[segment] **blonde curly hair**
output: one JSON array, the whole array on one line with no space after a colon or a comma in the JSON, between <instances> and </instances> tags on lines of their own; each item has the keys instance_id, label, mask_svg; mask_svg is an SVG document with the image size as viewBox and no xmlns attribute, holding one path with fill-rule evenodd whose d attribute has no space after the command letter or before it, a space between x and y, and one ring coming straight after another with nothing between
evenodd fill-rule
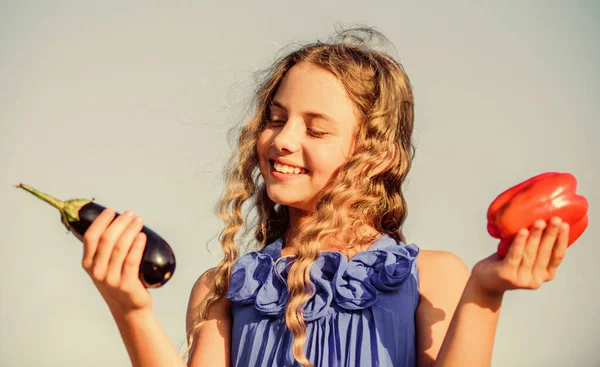
<instances>
[{"instance_id":1,"label":"blonde curly hair","mask_svg":"<svg viewBox=\"0 0 600 367\"><path fill-rule=\"evenodd\" d=\"M219 238L224 256L216 268L211 290L199 305L194 325L188 332L188 353L193 343L193 336L202 325L212 304L227 293L233 265L239 256L239 243L236 247L236 239L245 223L242 210L245 203L258 214L253 236L261 249L277 238L286 234L289 222L287 208L272 201L268 195L258 167L257 140L265 125L270 103L287 71L301 61L310 63L332 73L341 81L348 95L362 115L356 137L354 154L343 164L320 193L314 212L307 224L294 234L298 252L288 274L289 301L286 307L285 321L293 336L293 356L303 366L312 366L304 353L306 326L302 312L304 304L313 296L314 290L308 272L319 254L320 242L332 236L352 249L373 242L373 237L358 234L357 229L367 225L399 241L405 242L401 227L407 215L407 207L402 189L402 185L411 166L415 150L411 140L413 129L413 95L409 80L401 65L387 53L374 48L375 41L388 41L381 33L371 28L356 28L338 32L336 37L327 42L317 42L302 46L277 60L259 85L256 94L254 115L242 129L238 139L239 149L228 164L226 190L219 203L219 215L226 225Z\"/></svg>"}]
</instances>

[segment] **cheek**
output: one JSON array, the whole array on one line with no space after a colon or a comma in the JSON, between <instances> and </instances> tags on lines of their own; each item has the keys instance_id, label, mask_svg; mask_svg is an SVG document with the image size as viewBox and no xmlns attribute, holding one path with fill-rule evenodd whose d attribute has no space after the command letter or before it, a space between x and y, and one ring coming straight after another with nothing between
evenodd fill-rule
<instances>
[{"instance_id":1,"label":"cheek","mask_svg":"<svg viewBox=\"0 0 600 367\"><path fill-rule=\"evenodd\" d=\"M323 174L330 175L345 162L344 152L340 149L334 149L332 146L327 149L323 147L316 147L310 150L314 154L311 154L311 161L314 171Z\"/></svg>"},{"instance_id":2,"label":"cheek","mask_svg":"<svg viewBox=\"0 0 600 367\"><path fill-rule=\"evenodd\" d=\"M257 142L257 153L258 151L259 158L263 158L267 156L268 149L271 143L272 137L272 133L266 130L265 130L259 134Z\"/></svg>"}]
</instances>

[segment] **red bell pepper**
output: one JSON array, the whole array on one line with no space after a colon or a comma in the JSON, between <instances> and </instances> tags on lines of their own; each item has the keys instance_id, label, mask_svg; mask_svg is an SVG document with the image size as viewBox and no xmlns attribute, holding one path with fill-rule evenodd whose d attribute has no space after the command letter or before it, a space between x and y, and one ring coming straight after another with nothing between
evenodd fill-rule
<instances>
[{"instance_id":1,"label":"red bell pepper","mask_svg":"<svg viewBox=\"0 0 600 367\"><path fill-rule=\"evenodd\" d=\"M501 240L498 246L498 255L504 257L516 233L522 228L530 228L539 219L549 221L552 217L557 216L570 225L569 246L573 244L586 229L589 221L587 214L588 202L585 197L576 193L577 181L573 175L568 173L546 172L533 177L510 188L499 195L491 204L488 209L487 216L488 221L487 226L488 233L493 237Z\"/></svg>"}]
</instances>

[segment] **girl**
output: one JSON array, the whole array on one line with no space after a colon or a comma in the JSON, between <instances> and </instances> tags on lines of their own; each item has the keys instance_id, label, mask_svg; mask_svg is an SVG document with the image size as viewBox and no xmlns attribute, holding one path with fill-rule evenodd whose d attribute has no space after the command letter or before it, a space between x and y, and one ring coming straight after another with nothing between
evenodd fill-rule
<instances>
[{"instance_id":1,"label":"girl","mask_svg":"<svg viewBox=\"0 0 600 367\"><path fill-rule=\"evenodd\" d=\"M256 112L240 133L239 150L229 169L226 193L222 199L219 212L226 225L220 237L224 256L217 266L201 275L191 291L187 316L188 351L182 359L152 313L152 298L138 279L138 269L145 242L143 220L129 211L113 221L115 213L109 208L99 216L85 234L83 265L109 306L134 366L183 366L186 357L189 366L490 366L495 333L504 292L513 289L536 289L553 278L566 251L569 227L557 217L546 223L540 219L532 228L520 230L504 260L494 254L478 262L470 272L460 259L448 252L422 250L412 243L407 245L401 229L408 210L401 187L412 163L413 97L410 82L402 67L387 54L370 47L371 38L382 35L371 29L343 31L336 42L308 44L277 61L257 91ZM258 219L252 236L259 249L242 256L238 255L244 207L248 203L254 205Z\"/></svg>"}]
</instances>

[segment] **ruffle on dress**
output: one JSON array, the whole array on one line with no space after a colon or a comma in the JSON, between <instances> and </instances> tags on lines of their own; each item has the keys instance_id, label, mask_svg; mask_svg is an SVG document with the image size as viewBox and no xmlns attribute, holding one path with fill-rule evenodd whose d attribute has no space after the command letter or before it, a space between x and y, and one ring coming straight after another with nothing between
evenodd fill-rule
<instances>
[{"instance_id":1,"label":"ruffle on dress","mask_svg":"<svg viewBox=\"0 0 600 367\"><path fill-rule=\"evenodd\" d=\"M313 321L323 317L331 311L334 303L345 310L360 310L372 306L377 300L379 294L399 289L406 280L410 278L412 269L420 249L414 244L405 245L384 234L367 249L357 254L349 260L340 252L326 251L320 253L310 270L310 278L314 288L314 294L304 307L304 317L306 321ZM239 258L233 266L230 286L227 296L231 302L243 305L250 305L263 314L273 316L283 316L289 296L287 285L287 276L294 257L280 257L282 244L282 239L280 238L261 250L251 252Z\"/></svg>"}]
</instances>

